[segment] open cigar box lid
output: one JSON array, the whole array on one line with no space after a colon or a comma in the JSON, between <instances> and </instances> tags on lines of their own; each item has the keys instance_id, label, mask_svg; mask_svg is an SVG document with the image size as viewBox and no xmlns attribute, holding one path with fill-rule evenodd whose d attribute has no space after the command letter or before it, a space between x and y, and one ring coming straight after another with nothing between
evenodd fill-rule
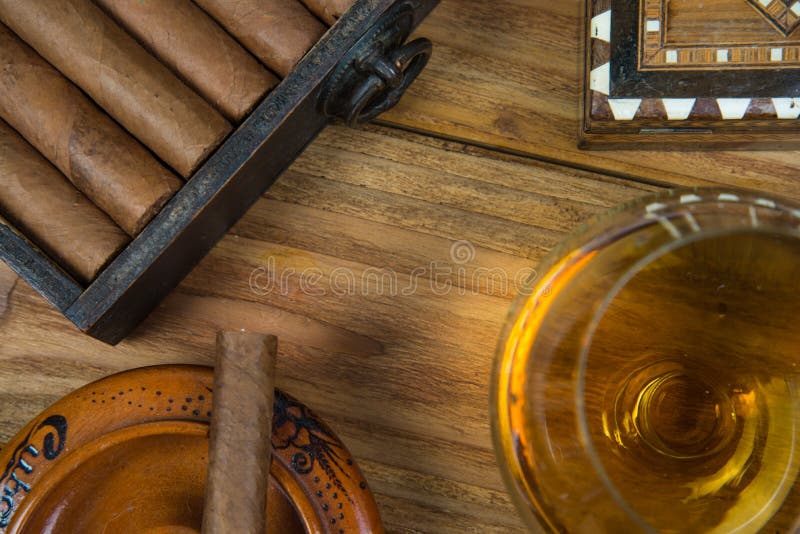
<instances>
[{"instance_id":1,"label":"open cigar box lid","mask_svg":"<svg viewBox=\"0 0 800 534\"><path fill-rule=\"evenodd\" d=\"M0 495L0 533L46 532L183 533L200 532L208 457L208 438L213 392L213 369L199 366L173 365L142 368L110 376L76 390L47 408L10 440L0 454ZM382 528L373 495L349 452L331 430L304 405L279 390L275 390L271 459L267 512L268 533L325 533L382 532Z\"/></svg>"}]
</instances>

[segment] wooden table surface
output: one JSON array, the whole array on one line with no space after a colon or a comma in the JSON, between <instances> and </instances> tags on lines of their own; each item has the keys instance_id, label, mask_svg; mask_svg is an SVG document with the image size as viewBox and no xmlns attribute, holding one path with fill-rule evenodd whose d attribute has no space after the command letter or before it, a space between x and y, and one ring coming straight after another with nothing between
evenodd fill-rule
<instances>
[{"instance_id":1,"label":"wooden table surface","mask_svg":"<svg viewBox=\"0 0 800 534\"><path fill-rule=\"evenodd\" d=\"M417 32L433 39L436 50L428 68L401 103L377 124L356 130L330 126L136 332L114 349L84 336L23 282L0 265L0 445L47 405L73 389L117 371L161 363L212 363L216 329L243 328L274 333L280 337L277 385L302 400L325 418L353 452L374 490L388 532L507 533L523 530L498 474L489 432L488 385L496 340L513 294L513 279L526 273L577 224L609 207L673 184L734 184L799 198L800 152L582 152L577 149L579 81L578 35L580 30L578 0L445 0ZM508 287L487 281L486 268L508 275Z\"/></svg>"}]
</instances>

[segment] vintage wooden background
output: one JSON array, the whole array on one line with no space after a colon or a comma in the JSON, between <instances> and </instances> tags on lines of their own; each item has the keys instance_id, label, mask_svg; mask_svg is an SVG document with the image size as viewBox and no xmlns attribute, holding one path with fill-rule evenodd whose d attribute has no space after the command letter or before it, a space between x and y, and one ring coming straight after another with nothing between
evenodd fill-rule
<instances>
[{"instance_id":1,"label":"vintage wooden background","mask_svg":"<svg viewBox=\"0 0 800 534\"><path fill-rule=\"evenodd\" d=\"M399 106L375 125L356 130L331 126L131 337L113 349L80 334L27 285L0 265L0 445L47 405L74 388L119 370L167 362L212 364L215 330L222 328L245 328L275 333L281 338L277 384L320 413L353 451L374 490L389 532L508 533L523 530L496 469L489 432L488 383L495 342L513 293L475 273L480 268L498 268L512 277L530 267L580 222L610 206L671 185L731 184L799 198L800 152L582 152L576 149L579 100L579 0L445 0L418 32L435 40L435 53L428 68ZM276 282L268 287L265 270L276 273Z\"/></svg>"}]
</instances>

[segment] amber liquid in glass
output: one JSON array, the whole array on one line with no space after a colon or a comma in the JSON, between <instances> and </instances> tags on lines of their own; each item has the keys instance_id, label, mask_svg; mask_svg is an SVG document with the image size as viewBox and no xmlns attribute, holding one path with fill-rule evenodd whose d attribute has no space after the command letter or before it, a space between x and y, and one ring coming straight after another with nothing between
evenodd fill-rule
<instances>
[{"instance_id":1,"label":"amber liquid in glass","mask_svg":"<svg viewBox=\"0 0 800 534\"><path fill-rule=\"evenodd\" d=\"M605 310L599 309L586 349L582 380L586 435L612 491L651 527L662 532L792 532L767 526L791 523L800 508L797 386L800 375L800 300L796 299L800 278L800 239L755 231L739 231L732 234L703 239L666 252L629 275L605 301Z\"/></svg>"}]
</instances>

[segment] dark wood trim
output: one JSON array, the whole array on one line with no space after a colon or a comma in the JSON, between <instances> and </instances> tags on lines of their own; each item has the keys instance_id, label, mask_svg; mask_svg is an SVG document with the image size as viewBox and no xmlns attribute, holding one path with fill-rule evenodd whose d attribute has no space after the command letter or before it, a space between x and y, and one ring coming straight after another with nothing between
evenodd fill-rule
<instances>
[{"instance_id":1,"label":"dark wood trim","mask_svg":"<svg viewBox=\"0 0 800 534\"><path fill-rule=\"evenodd\" d=\"M39 249L10 226L7 222L0 220L0 260L2 260L55 307L64 312L80 295L84 289Z\"/></svg>"}]
</instances>

